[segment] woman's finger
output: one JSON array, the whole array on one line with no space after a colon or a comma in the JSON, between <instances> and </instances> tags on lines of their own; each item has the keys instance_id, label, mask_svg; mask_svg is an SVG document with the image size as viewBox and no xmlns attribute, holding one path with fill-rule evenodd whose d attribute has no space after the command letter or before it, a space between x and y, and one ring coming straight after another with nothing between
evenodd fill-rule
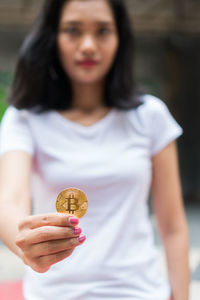
<instances>
[{"instance_id":1,"label":"woman's finger","mask_svg":"<svg viewBox=\"0 0 200 300\"><path fill-rule=\"evenodd\" d=\"M57 240L70 238L72 237L79 236L82 230L78 227L69 227L49 226L45 226L34 229L35 230L30 230L21 235L17 238L16 244L20 247L30 247L30 245L35 244L41 243L47 241Z\"/></svg>"},{"instance_id":2,"label":"woman's finger","mask_svg":"<svg viewBox=\"0 0 200 300\"><path fill-rule=\"evenodd\" d=\"M47 256L43 256L39 257L33 265L30 266L37 272L42 273L43 273L47 271L50 267L52 265L70 256L72 253L74 249L69 249L71 250L67 250L53 254Z\"/></svg>"},{"instance_id":3,"label":"woman's finger","mask_svg":"<svg viewBox=\"0 0 200 300\"><path fill-rule=\"evenodd\" d=\"M42 256L47 256L53 254L54 254L68 250L73 249L81 244L84 241L80 242L79 240L79 237L76 237L72 238L66 239L51 241L45 242L38 244L33 245L31 248L32 249L25 249L25 256L27 251L29 252L28 255L32 257L32 258ZM80 238L82 239L84 237L83 234Z\"/></svg>"},{"instance_id":4,"label":"woman's finger","mask_svg":"<svg viewBox=\"0 0 200 300\"><path fill-rule=\"evenodd\" d=\"M49 214L46 214L29 216L25 218L20 222L19 226L19 230L21 230L25 228L35 229L36 228L46 226L58 226L65 227L69 226L72 227L78 225L79 221L80 220L76 217L69 214L59 213L53 213Z\"/></svg>"},{"instance_id":5,"label":"woman's finger","mask_svg":"<svg viewBox=\"0 0 200 300\"><path fill-rule=\"evenodd\" d=\"M80 234L82 230L78 227L74 228L75 227L68 227L50 226L46 226L44 227L40 227L30 231L29 236L29 240L31 244L34 244L43 242L48 241L65 239L70 238L76 236Z\"/></svg>"}]
</instances>

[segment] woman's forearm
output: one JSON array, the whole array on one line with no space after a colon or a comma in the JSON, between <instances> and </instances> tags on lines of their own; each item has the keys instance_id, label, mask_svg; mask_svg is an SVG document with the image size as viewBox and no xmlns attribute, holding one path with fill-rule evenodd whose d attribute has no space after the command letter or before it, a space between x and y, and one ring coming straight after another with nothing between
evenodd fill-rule
<instances>
[{"instance_id":1,"label":"woman's forearm","mask_svg":"<svg viewBox=\"0 0 200 300\"><path fill-rule=\"evenodd\" d=\"M18 225L21 219L27 215L27 213L25 213L24 209L20 209L19 205L16 204L16 203L4 201L3 202L1 198L0 205L0 238L7 247L18 256L20 257L21 256L21 252L19 248L16 245L15 241L18 234Z\"/></svg>"},{"instance_id":2,"label":"woman's forearm","mask_svg":"<svg viewBox=\"0 0 200 300\"><path fill-rule=\"evenodd\" d=\"M32 161L32 157L27 153L23 151L10 151L1 156L0 162L0 237L6 246L17 255L21 257L21 253L20 249L16 245L16 238L18 234L18 226L20 221L26 216L30 214L31 210L31 198L30 193Z\"/></svg>"},{"instance_id":3,"label":"woman's forearm","mask_svg":"<svg viewBox=\"0 0 200 300\"><path fill-rule=\"evenodd\" d=\"M187 229L177 232L166 234L163 241L165 248L167 263L169 278L171 286L172 294L172 300L189 300L189 290L190 278L189 259L188 255L189 251L189 247Z\"/></svg>"}]
</instances>

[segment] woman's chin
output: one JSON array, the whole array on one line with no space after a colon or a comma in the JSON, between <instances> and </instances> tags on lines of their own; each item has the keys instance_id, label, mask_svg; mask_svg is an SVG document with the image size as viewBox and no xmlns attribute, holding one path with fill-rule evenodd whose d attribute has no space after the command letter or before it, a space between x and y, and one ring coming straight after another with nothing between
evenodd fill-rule
<instances>
[{"instance_id":1,"label":"woman's chin","mask_svg":"<svg viewBox=\"0 0 200 300\"><path fill-rule=\"evenodd\" d=\"M92 77L85 75L85 76L80 78L80 77L75 79L74 77L73 81L80 84L94 84L98 83L102 81L102 78L100 77Z\"/></svg>"}]
</instances>

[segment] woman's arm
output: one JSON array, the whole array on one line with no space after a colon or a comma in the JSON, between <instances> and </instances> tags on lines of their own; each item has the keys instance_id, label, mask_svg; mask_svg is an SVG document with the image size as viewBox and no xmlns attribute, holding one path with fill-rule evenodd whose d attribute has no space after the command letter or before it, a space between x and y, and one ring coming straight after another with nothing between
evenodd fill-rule
<instances>
[{"instance_id":1,"label":"woman's arm","mask_svg":"<svg viewBox=\"0 0 200 300\"><path fill-rule=\"evenodd\" d=\"M0 162L0 237L8 248L22 259L24 263L28 265L37 272L44 272L48 270L50 266L62 260L71 255L75 248L84 242L85 236L80 237L81 229L77 227L79 220L71 215L55 213L49 213L41 215L37 215L31 216L31 204L30 185L32 162L32 158L28 153L21 151L11 151L1 157Z\"/></svg>"},{"instance_id":2,"label":"woman's arm","mask_svg":"<svg viewBox=\"0 0 200 300\"><path fill-rule=\"evenodd\" d=\"M5 154L1 157L0 162L0 236L2 240L16 255L20 256L20 249L15 245L16 237L18 233L18 225L20 220L26 216L30 214L31 209L30 190L30 177L32 164L32 160L31 156L27 153L20 151L13 151Z\"/></svg>"},{"instance_id":3,"label":"woman's arm","mask_svg":"<svg viewBox=\"0 0 200 300\"><path fill-rule=\"evenodd\" d=\"M177 153L176 147L176 143L172 142L159 153L152 158L153 168L152 191L152 196L153 206L158 226L165 250L166 254L168 268L169 278L171 286L173 300L189 300L189 284L190 280L189 261L188 255L189 251L188 235L186 219L184 211L179 176Z\"/></svg>"}]
</instances>

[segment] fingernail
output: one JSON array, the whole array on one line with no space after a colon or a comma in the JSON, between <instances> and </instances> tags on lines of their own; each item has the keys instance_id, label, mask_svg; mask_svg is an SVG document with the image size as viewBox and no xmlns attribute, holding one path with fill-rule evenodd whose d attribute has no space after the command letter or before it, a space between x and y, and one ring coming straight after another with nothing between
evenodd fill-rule
<instances>
[{"instance_id":1,"label":"fingernail","mask_svg":"<svg viewBox=\"0 0 200 300\"><path fill-rule=\"evenodd\" d=\"M74 225L79 223L79 220L78 219L74 217L70 217L69 219L70 223Z\"/></svg>"},{"instance_id":2,"label":"fingernail","mask_svg":"<svg viewBox=\"0 0 200 300\"><path fill-rule=\"evenodd\" d=\"M74 231L75 236L76 234L80 234L82 232L81 228L75 228Z\"/></svg>"},{"instance_id":3,"label":"fingernail","mask_svg":"<svg viewBox=\"0 0 200 300\"><path fill-rule=\"evenodd\" d=\"M81 243L85 241L86 240L86 236L84 235L80 235L82 236L78 237L78 241Z\"/></svg>"}]
</instances>

